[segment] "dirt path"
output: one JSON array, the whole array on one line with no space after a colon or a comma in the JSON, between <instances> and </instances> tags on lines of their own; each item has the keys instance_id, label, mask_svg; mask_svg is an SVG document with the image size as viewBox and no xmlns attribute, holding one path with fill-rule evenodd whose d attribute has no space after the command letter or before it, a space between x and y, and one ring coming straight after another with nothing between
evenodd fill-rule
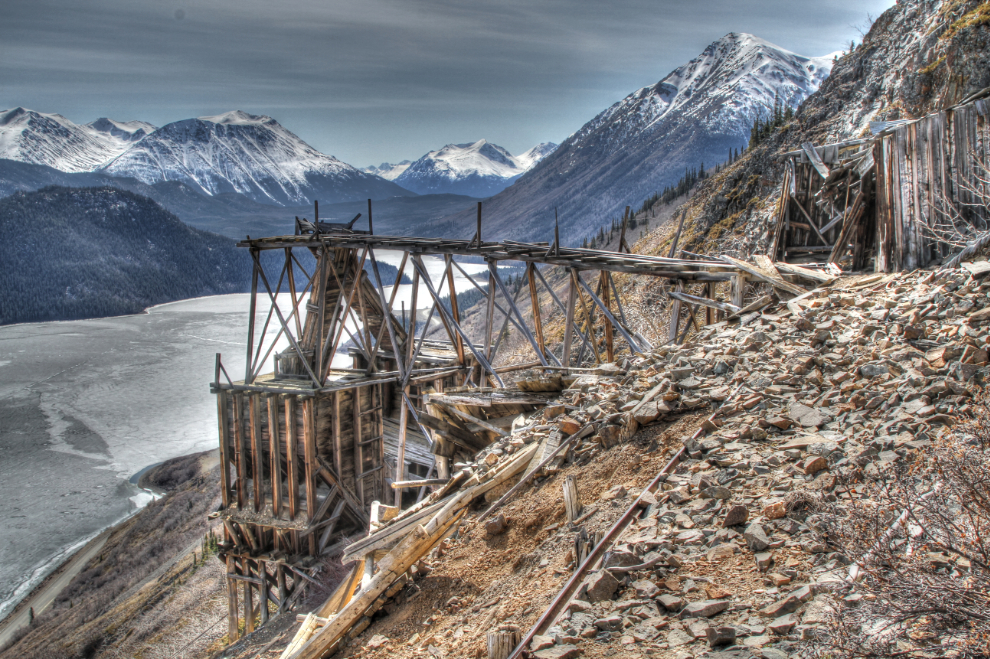
<instances>
[{"instance_id":1,"label":"dirt path","mask_svg":"<svg viewBox=\"0 0 990 659\"><path fill-rule=\"evenodd\" d=\"M19 629L30 622L30 609L34 609L36 615L42 613L54 600L58 595L82 569L88 561L100 552L108 540L112 529L108 529L91 541L68 560L60 573L32 593L17 610L0 623L0 647L7 643L11 636Z\"/></svg>"}]
</instances>

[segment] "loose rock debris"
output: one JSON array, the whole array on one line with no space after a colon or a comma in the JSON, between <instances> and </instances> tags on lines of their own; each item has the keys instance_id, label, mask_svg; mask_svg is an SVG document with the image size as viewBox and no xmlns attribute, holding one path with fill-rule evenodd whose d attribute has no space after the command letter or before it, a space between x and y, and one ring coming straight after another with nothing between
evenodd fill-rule
<instances>
[{"instance_id":1,"label":"loose rock debris","mask_svg":"<svg viewBox=\"0 0 990 659\"><path fill-rule=\"evenodd\" d=\"M837 487L840 476L874 475L929 443L937 433L973 412L972 396L986 379L990 285L978 267L959 270L843 278L806 296L704 328L689 341L566 379L558 400L476 456L451 483L485 483L486 475L526 461L519 474L530 472L569 437L589 427L485 522L475 521L511 484L482 498L418 559L390 599L369 610L333 651L344 657L483 657L529 630L577 566L682 444L684 456L655 493L643 495L637 516L589 573L560 616L531 640L525 652L538 658L580 657L787 657L824 619L823 586L846 576L848 558L834 552L808 524L809 506L820 496L832 501L861 495L855 488ZM581 516L566 522L562 484L573 475L582 500ZM419 511L458 494L450 483L428 498ZM379 534L415 513L405 512L376 529Z\"/></svg>"}]
</instances>

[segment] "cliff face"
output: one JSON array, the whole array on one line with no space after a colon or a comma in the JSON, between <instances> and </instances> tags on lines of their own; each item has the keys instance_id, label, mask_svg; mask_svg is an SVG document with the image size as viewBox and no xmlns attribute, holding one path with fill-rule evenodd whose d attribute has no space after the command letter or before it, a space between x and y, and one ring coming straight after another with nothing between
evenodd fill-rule
<instances>
[{"instance_id":1,"label":"cliff face","mask_svg":"<svg viewBox=\"0 0 990 659\"><path fill-rule=\"evenodd\" d=\"M904 0L877 18L860 45L838 59L829 78L801 106L792 120L730 167L704 182L695 196L679 210L686 218L680 246L692 252L731 253L765 253L770 239L768 220L777 200L783 164L778 156L808 140L818 144L869 135L869 122L917 118L949 106L990 85L990 4L973 0ZM654 236L640 247L646 251L666 254L670 240L665 229L663 237Z\"/></svg>"}]
</instances>

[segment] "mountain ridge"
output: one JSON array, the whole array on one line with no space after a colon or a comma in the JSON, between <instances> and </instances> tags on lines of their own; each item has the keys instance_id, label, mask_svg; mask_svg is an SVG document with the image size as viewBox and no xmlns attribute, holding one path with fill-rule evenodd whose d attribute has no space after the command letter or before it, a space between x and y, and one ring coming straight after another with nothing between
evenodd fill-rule
<instances>
[{"instance_id":1,"label":"mountain ridge","mask_svg":"<svg viewBox=\"0 0 990 659\"><path fill-rule=\"evenodd\" d=\"M639 206L645 198L676 182L687 169L704 163L710 167L727 159L730 149L745 147L753 121L772 107L775 99L793 106L815 91L831 70L831 59L799 56L747 33L730 33L709 45L699 56L670 72L657 83L638 89L595 116L513 184L488 202L486 212L495 219L486 232L493 237L521 240L552 240L554 215L559 215L561 233L570 244L577 244L628 206ZM450 218L451 223L464 227L463 235L471 235L469 211Z\"/></svg>"}]
</instances>

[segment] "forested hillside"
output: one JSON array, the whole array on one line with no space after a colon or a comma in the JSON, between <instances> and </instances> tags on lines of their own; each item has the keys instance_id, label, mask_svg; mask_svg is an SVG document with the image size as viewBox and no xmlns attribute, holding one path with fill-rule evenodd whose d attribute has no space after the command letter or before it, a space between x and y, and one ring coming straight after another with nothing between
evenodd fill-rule
<instances>
[{"instance_id":1,"label":"forested hillside","mask_svg":"<svg viewBox=\"0 0 990 659\"><path fill-rule=\"evenodd\" d=\"M191 228L149 198L112 188L73 189L53 186L29 193L17 193L0 201L0 324L107 316L141 312L147 306L192 297L247 291L250 280L250 260L246 250L237 249L231 239Z\"/></svg>"}]
</instances>

